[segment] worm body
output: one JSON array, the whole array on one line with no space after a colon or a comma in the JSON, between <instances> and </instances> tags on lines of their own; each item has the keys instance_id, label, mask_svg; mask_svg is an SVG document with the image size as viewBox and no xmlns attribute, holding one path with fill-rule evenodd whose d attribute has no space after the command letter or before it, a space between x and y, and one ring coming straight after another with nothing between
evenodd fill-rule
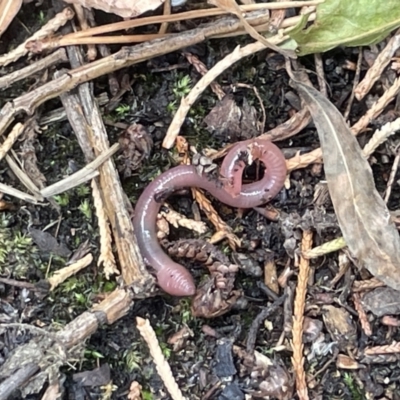
<instances>
[{"instance_id":1,"label":"worm body","mask_svg":"<svg viewBox=\"0 0 400 400\"><path fill-rule=\"evenodd\" d=\"M224 159L220 171L221 179L212 179L199 173L195 166L183 165L172 168L159 176L146 187L136 204L133 224L139 248L146 263L155 269L159 286L166 292L175 296L192 296L195 292L195 285L192 277L188 270L181 265L173 261L163 250L158 241L156 233L156 223L157 215L166 196L179 189L193 187L204 189L220 201L232 207L247 208L256 207L269 201L278 194L283 186L286 175L286 165L284 157L280 149L268 140L254 139L241 142L232 147ZM258 159L264 164L265 170L263 178L256 182L248 184L242 184L242 174L245 167Z\"/></svg>"}]
</instances>

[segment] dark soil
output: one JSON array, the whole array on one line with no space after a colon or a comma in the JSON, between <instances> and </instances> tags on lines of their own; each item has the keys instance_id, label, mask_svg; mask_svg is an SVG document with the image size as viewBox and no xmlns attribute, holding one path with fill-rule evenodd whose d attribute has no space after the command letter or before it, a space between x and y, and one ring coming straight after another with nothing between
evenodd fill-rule
<instances>
[{"instance_id":1,"label":"dark soil","mask_svg":"<svg viewBox=\"0 0 400 400\"><path fill-rule=\"evenodd\" d=\"M146 346L136 328L136 315L149 319L180 388L188 399L243 399L259 389L259 381L271 379L267 393L274 399L297 398L295 394L285 397L281 387L293 388L293 374L289 344L291 333L287 317L292 313L279 304L254 332L252 325L258 314L270 306L275 299L261 284L263 277L251 277L240 271L235 282L235 288L243 290L244 297L229 313L211 320L191 316L189 300L162 295L135 302L128 315L111 326L101 327L85 344L84 358L69 363L61 370L65 399L127 398L132 381L140 382L144 399L169 399ZM333 289L329 286L339 269L337 252L311 261L314 274L308 290L305 314L317 332L309 331L304 335L307 378L317 375L309 384L310 399L399 399L400 363L397 356L381 364L364 362L360 368L349 370L337 367L335 356L339 353L353 355L366 346L389 344L400 339L397 329L382 324L378 318L369 315L373 331L369 338L363 333L351 295L351 283L366 277L353 266ZM89 184L56 197L61 209L61 216L51 206L41 207L3 197L19 209L0 212L0 269L2 277L35 283L64 266L68 258L40 250L31 238L27 228L46 229L72 251L87 240L97 260L99 236ZM113 110L104 108L104 117L114 122L143 125L155 143L151 154L130 177L125 177L123 160L116 160L126 192L133 204L152 178L176 164L174 152L161 149L161 143L180 100L176 93L185 77L190 77L189 88L201 78L179 51L116 73L119 79L126 73L132 81L132 90L125 94ZM15 322L45 327L51 324L63 326L85 311L105 293L112 291L117 285L114 280L107 281L94 261L92 266L66 281L53 292L44 297L26 289L0 283L0 318L3 323ZM266 111L265 132L286 121L295 109L284 95L292 91L285 69L274 69L281 60L266 50L246 59L224 73L217 81L241 108L246 101L257 110L257 118L261 119L258 99L251 89L240 87L233 92L233 85L244 83L257 88ZM243 217L235 210L212 201L221 216L242 240L241 253L260 269L268 258L273 258L279 276L288 264L294 264L293 253L283 247L282 221L269 221L252 210L244 212ZM43 126L34 144L40 170L50 185L85 165L84 158L69 123L64 121ZM317 172L311 166L292 172L289 187L270 203L289 221L317 209L314 200L315 186L324 180L323 172ZM342 68L345 62L357 62L358 50L345 48L323 54L325 76L330 92L330 99L343 113L353 86L354 72ZM218 132L210 133L202 121L218 101L209 88L193 108L181 133L199 151L206 147L218 149L229 142ZM53 14L49 0L40 5L26 4L1 40L0 53L4 53L27 37ZM186 50L196 55L209 68L238 45L236 38L206 42ZM390 147L397 139L393 139L377 151L373 168L378 191L384 192L394 159ZM269 371L268 376L246 365L247 360L232 350L232 345L244 348L254 336L256 350L271 359L275 373ZM13 350L35 336L31 331L9 328L0 335L0 365ZM299 134L277 145L289 155L294 148L306 152L319 146L316 130L311 125ZM108 364L113 387L109 398L105 396L105 384L85 386L75 379L77 373L91 370ZM347 324L354 328L352 337L341 338L341 332L332 333L325 308L328 304L347 310L351 319ZM53 70L46 75L39 75L23 81L2 92L0 106L50 79ZM315 225L314 247L341 235L338 226L333 223L324 230ZM174 196L169 200L175 210L192 217L192 197L187 194ZM19 182L3 160L0 164L0 182L22 189ZM185 326L191 333L177 352L167 340ZM368 109L365 103L354 102L349 120L355 122ZM62 104L56 99L45 103L35 116L37 120ZM173 229L170 240L196 238L195 234L183 229ZM300 60L315 84L314 58L308 57ZM31 62L25 58L0 70L0 75L5 75ZM391 211L398 208L400 193L397 183L393 188L389 204ZM92 83L96 95L109 90L104 76ZM193 273L198 283L207 272L200 264L180 261L193 266ZM108 131L111 144L123 133L121 129L109 126ZM295 248L301 239L301 229L292 226ZM329 215L334 212L329 200L318 207ZM225 242L216 245L230 257L236 257ZM289 278L288 288L295 290L297 279L295 274ZM46 385L40 394L27 396L30 400L42 398ZM373 94L381 95L382 89L378 84ZM358 139L364 144L369 137L368 133ZM109 17L99 13L99 21ZM320 347L313 346L318 336ZM13 147L18 154L20 143ZM286 333L286 339L281 341L282 332ZM279 296L289 291L281 289ZM12 399L21 398L16 392ZM251 40L240 39L243 44Z\"/></svg>"}]
</instances>

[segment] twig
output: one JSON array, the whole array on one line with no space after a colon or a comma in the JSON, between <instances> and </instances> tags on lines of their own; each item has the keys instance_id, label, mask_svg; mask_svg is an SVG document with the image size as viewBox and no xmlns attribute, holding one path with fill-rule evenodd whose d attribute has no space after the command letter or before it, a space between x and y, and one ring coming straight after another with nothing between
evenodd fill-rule
<instances>
[{"instance_id":1,"label":"twig","mask_svg":"<svg viewBox=\"0 0 400 400\"><path fill-rule=\"evenodd\" d=\"M227 17L202 26L182 34L177 34L170 37L130 47L124 47L116 53L110 56L76 68L69 71L55 79L7 103L0 111L0 137L17 115L24 112L32 115L37 107L49 100L71 90L79 85L114 71L125 68L140 62L175 51L194 45L220 33L234 31L241 27L237 18ZM247 14L248 19L260 20L264 20L266 16L259 17L257 12Z\"/></svg>"},{"instance_id":2,"label":"twig","mask_svg":"<svg viewBox=\"0 0 400 400\"><path fill-rule=\"evenodd\" d=\"M198 58L198 57L190 53L186 52L183 53L183 54L189 62L189 63L193 65L199 74L200 73L203 77L208 71L208 70L204 63L201 62ZM226 95L219 83L214 81L210 85L211 90L215 93L218 98L218 100L220 100Z\"/></svg>"},{"instance_id":3,"label":"twig","mask_svg":"<svg viewBox=\"0 0 400 400\"><path fill-rule=\"evenodd\" d=\"M50 67L67 61L68 59L66 55L65 49L58 49L58 50L47 56L19 70L15 71L0 78L0 89L8 88L14 83L26 78L34 74L44 70Z\"/></svg>"},{"instance_id":4,"label":"twig","mask_svg":"<svg viewBox=\"0 0 400 400\"><path fill-rule=\"evenodd\" d=\"M87 20L85 13L85 10L83 6L79 4L73 4L73 5L77 19L79 23L81 30L89 29L90 27ZM92 61L96 58L97 54L97 50L95 45L89 45L88 48L87 55L87 59L91 61Z\"/></svg>"},{"instance_id":5,"label":"twig","mask_svg":"<svg viewBox=\"0 0 400 400\"><path fill-rule=\"evenodd\" d=\"M257 335L260 325L264 322L266 318L278 309L283 303L285 301L286 295L282 295L276 300L268 307L262 309L262 310L253 321L249 330L249 331L246 343L246 350L249 354L254 352L255 344Z\"/></svg>"},{"instance_id":6,"label":"twig","mask_svg":"<svg viewBox=\"0 0 400 400\"><path fill-rule=\"evenodd\" d=\"M155 16L133 19L116 23L100 26L77 32L66 35L60 39L87 37L102 34L131 29L137 27L168 22L176 22L186 20L192 20L198 18L204 18L208 17L225 15L229 13L218 8L210 8L212 9L197 10L169 15ZM247 13L253 11L275 9L283 9L295 7L314 6L323 3L323 0L317 0L315 1L299 1L275 2L255 4L245 5L240 6L241 10Z\"/></svg>"},{"instance_id":7,"label":"twig","mask_svg":"<svg viewBox=\"0 0 400 400\"><path fill-rule=\"evenodd\" d=\"M21 0L6 0L0 2L0 38L2 35L7 29L20 9L22 5L23 1Z\"/></svg>"},{"instance_id":8,"label":"twig","mask_svg":"<svg viewBox=\"0 0 400 400\"><path fill-rule=\"evenodd\" d=\"M8 399L13 392L25 384L39 369L39 365L33 363L24 366L19 369L0 384L0 399Z\"/></svg>"},{"instance_id":9,"label":"twig","mask_svg":"<svg viewBox=\"0 0 400 400\"><path fill-rule=\"evenodd\" d=\"M0 56L0 65L5 66L17 60L22 57L28 53L28 49L26 47L27 43L34 40L38 40L43 39L57 31L60 27L64 25L70 20L74 17L74 13L71 8L67 7L63 11L59 13L39 30L28 39L16 48L10 52L4 55Z\"/></svg>"},{"instance_id":10,"label":"twig","mask_svg":"<svg viewBox=\"0 0 400 400\"><path fill-rule=\"evenodd\" d=\"M292 336L292 345L293 351L292 362L296 377L296 383L297 393L300 400L308 400L307 383L304 368L303 348L304 348L302 336L303 336L304 311L307 288L307 284L310 268L309 261L301 256L300 258L298 280L294 305L294 310ZM312 237L313 235L311 231L304 231L301 247L301 251L305 252L311 249L312 245Z\"/></svg>"},{"instance_id":11,"label":"twig","mask_svg":"<svg viewBox=\"0 0 400 400\"><path fill-rule=\"evenodd\" d=\"M163 354L155 333L148 319L144 319L140 317L136 317L137 324L137 328L149 348L150 353L156 366L157 371L163 381L165 386L167 389L173 400L185 400L174 378L170 367Z\"/></svg>"}]
</instances>

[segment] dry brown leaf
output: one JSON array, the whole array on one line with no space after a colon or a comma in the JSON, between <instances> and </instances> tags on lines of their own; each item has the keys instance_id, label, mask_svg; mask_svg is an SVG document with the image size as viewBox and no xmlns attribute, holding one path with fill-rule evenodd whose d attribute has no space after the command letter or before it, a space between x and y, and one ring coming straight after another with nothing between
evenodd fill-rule
<instances>
[{"instance_id":1,"label":"dry brown leaf","mask_svg":"<svg viewBox=\"0 0 400 400\"><path fill-rule=\"evenodd\" d=\"M73 4L77 4L87 8L93 8L101 10L108 13L112 13L120 16L124 18L132 18L142 14L145 12L158 8L165 1L161 0L92 0L65 0L65 2Z\"/></svg>"},{"instance_id":2,"label":"dry brown leaf","mask_svg":"<svg viewBox=\"0 0 400 400\"><path fill-rule=\"evenodd\" d=\"M316 90L296 81L291 84L296 88L308 106L319 134L324 161L324 165L329 191L343 236L351 252L359 259L360 263L376 277L394 289L400 290L400 238L395 226L391 221L389 212L384 201L380 196L375 187L371 168L357 141L340 113L329 100Z\"/></svg>"},{"instance_id":3,"label":"dry brown leaf","mask_svg":"<svg viewBox=\"0 0 400 400\"><path fill-rule=\"evenodd\" d=\"M0 0L0 38L13 20L16 14L17 14L21 7L23 0Z\"/></svg>"}]
</instances>

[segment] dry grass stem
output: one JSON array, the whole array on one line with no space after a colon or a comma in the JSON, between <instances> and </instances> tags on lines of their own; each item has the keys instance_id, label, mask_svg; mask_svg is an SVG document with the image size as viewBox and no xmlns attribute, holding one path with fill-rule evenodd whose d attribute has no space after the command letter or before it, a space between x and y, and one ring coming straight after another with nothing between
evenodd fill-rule
<instances>
[{"instance_id":1,"label":"dry grass stem","mask_svg":"<svg viewBox=\"0 0 400 400\"><path fill-rule=\"evenodd\" d=\"M237 16L240 21L242 26L249 36L250 36L255 40L263 44L266 48L270 48L279 54L281 54L287 57L296 58L296 53L292 50L285 50L280 48L273 43L268 40L263 36L252 26L249 23L246 19L243 12L238 5L235 0L208 0L208 3L215 5L221 9L227 11L232 14Z\"/></svg>"},{"instance_id":2,"label":"dry grass stem","mask_svg":"<svg viewBox=\"0 0 400 400\"><path fill-rule=\"evenodd\" d=\"M2 160L11 148L21 134L23 133L24 129L24 125L20 123L17 123L13 128L9 135L7 137L4 142L0 147L0 160Z\"/></svg>"},{"instance_id":3,"label":"dry grass stem","mask_svg":"<svg viewBox=\"0 0 400 400\"><path fill-rule=\"evenodd\" d=\"M86 256L74 263L62 269L55 272L52 277L47 280L50 284L50 291L54 290L59 284L63 283L66 279L80 271L90 265L93 260L92 254L87 254Z\"/></svg>"},{"instance_id":4,"label":"dry grass stem","mask_svg":"<svg viewBox=\"0 0 400 400\"><path fill-rule=\"evenodd\" d=\"M0 56L0 66L5 66L12 62L14 62L28 53L26 46L28 42L43 39L53 34L62 26L66 24L70 20L74 17L74 13L71 8L67 7L63 11L59 13L28 39L13 50L8 53L4 55Z\"/></svg>"},{"instance_id":5,"label":"dry grass stem","mask_svg":"<svg viewBox=\"0 0 400 400\"><path fill-rule=\"evenodd\" d=\"M149 349L151 355L156 366L157 371L161 378L170 395L173 400L186 400L183 396L181 392L179 387L174 378L170 367L168 363L164 357L160 346L157 339L156 335L148 320L140 317L136 317L137 327L142 337L145 341Z\"/></svg>"},{"instance_id":6,"label":"dry grass stem","mask_svg":"<svg viewBox=\"0 0 400 400\"><path fill-rule=\"evenodd\" d=\"M366 313L361 303L361 298L359 293L356 292L352 294L352 295L354 306L358 314L361 326L366 336L371 336L372 334L372 329Z\"/></svg>"},{"instance_id":7,"label":"dry grass stem","mask_svg":"<svg viewBox=\"0 0 400 400\"><path fill-rule=\"evenodd\" d=\"M73 4L73 7L75 11L76 17L79 22L79 27L80 25L81 30L89 29L90 27L84 10L85 10L83 6L79 4ZM97 55L97 50L95 45L89 45L87 51L87 58L92 61L96 59Z\"/></svg>"},{"instance_id":8,"label":"dry grass stem","mask_svg":"<svg viewBox=\"0 0 400 400\"><path fill-rule=\"evenodd\" d=\"M303 334L304 312L308 280L310 271L309 260L303 257L300 257L299 267L298 282L296 291L296 295L294 303L294 310L292 334L292 347L293 351L292 362L295 374L297 393L300 400L309 400L304 365L303 349L304 347L302 339ZM310 250L312 246L312 239L313 235L311 231L304 231L301 246L302 254Z\"/></svg>"},{"instance_id":9,"label":"dry grass stem","mask_svg":"<svg viewBox=\"0 0 400 400\"><path fill-rule=\"evenodd\" d=\"M397 145L396 151L396 155L393 163L392 166L389 178L387 182L387 185L384 198L385 203L388 203L391 194L392 188L396 178L397 173L400 160L400 145Z\"/></svg>"},{"instance_id":10,"label":"dry grass stem","mask_svg":"<svg viewBox=\"0 0 400 400\"><path fill-rule=\"evenodd\" d=\"M120 274L116 264L115 258L112 251L112 237L108 219L103 201L101 197L100 190L98 184L96 180L92 180L91 186L92 188L92 194L98 222L100 237L100 255L97 264L99 267L103 263L103 269L106 279L109 279L111 275Z\"/></svg>"},{"instance_id":11,"label":"dry grass stem","mask_svg":"<svg viewBox=\"0 0 400 400\"><path fill-rule=\"evenodd\" d=\"M388 42L384 49L381 52L375 60L373 64L368 70L364 78L357 86L355 90L355 96L360 102L364 97L370 90L374 84L380 77L385 69L392 59L395 53L400 47L400 29Z\"/></svg>"},{"instance_id":12,"label":"dry grass stem","mask_svg":"<svg viewBox=\"0 0 400 400\"><path fill-rule=\"evenodd\" d=\"M44 204L36 197L31 195L14 188L5 184L1 183L0 184L0 192L19 199L25 202L26 202L38 205L39 204Z\"/></svg>"},{"instance_id":13,"label":"dry grass stem","mask_svg":"<svg viewBox=\"0 0 400 400\"><path fill-rule=\"evenodd\" d=\"M326 97L328 97L328 94L326 82L325 78L324 67L322 58L321 53L318 53L314 54L314 60L316 68L316 72L318 81L318 85L321 93Z\"/></svg>"}]
</instances>

